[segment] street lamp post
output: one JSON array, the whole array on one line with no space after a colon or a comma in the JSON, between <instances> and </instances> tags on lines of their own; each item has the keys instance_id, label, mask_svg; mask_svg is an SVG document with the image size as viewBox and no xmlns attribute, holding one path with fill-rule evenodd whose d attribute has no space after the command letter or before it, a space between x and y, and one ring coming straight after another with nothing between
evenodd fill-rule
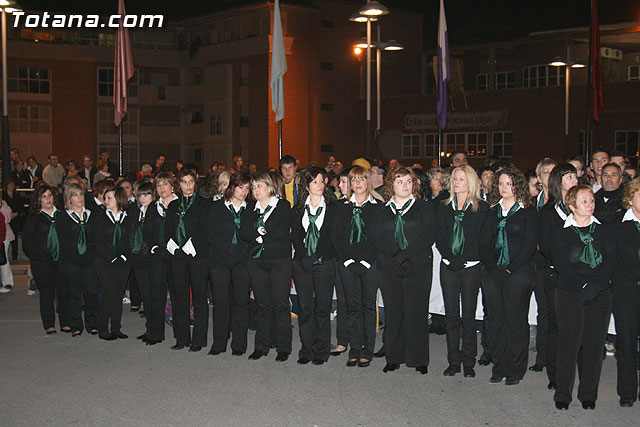
<instances>
[{"instance_id":1,"label":"street lamp post","mask_svg":"<svg viewBox=\"0 0 640 427\"><path fill-rule=\"evenodd\" d=\"M377 32L376 57L376 84L377 106L377 123L375 135L376 149L376 157L380 162L381 154L380 140L381 126L381 69L382 51L385 50L389 51L398 50L402 50L404 49L403 45L394 40L390 40L387 42L380 42L380 25L378 25Z\"/></svg>"},{"instance_id":2,"label":"street lamp post","mask_svg":"<svg viewBox=\"0 0 640 427\"><path fill-rule=\"evenodd\" d=\"M7 32L6 25L6 14L21 10L15 0L0 0L1 20L2 67L2 89L3 105L2 128L2 174L3 180L11 176L11 164L9 152L10 150L10 136L8 112L7 77L7 43L6 36Z\"/></svg>"}]
</instances>

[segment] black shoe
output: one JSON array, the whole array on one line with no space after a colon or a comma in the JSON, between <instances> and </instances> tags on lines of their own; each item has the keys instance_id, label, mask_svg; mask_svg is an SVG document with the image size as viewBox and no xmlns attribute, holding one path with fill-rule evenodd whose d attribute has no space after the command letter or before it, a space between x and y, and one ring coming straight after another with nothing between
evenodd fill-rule
<instances>
[{"instance_id":1,"label":"black shoe","mask_svg":"<svg viewBox=\"0 0 640 427\"><path fill-rule=\"evenodd\" d=\"M488 366L491 362L491 358L487 353L483 353L478 361L478 364L482 366Z\"/></svg>"},{"instance_id":2,"label":"black shoe","mask_svg":"<svg viewBox=\"0 0 640 427\"><path fill-rule=\"evenodd\" d=\"M362 368L370 366L370 360L365 360L364 362L361 360L359 360L358 363L358 367L360 367Z\"/></svg>"},{"instance_id":3,"label":"black shoe","mask_svg":"<svg viewBox=\"0 0 640 427\"><path fill-rule=\"evenodd\" d=\"M149 339L144 343L147 345L154 345L162 342L162 340L159 340Z\"/></svg>"},{"instance_id":4,"label":"black shoe","mask_svg":"<svg viewBox=\"0 0 640 427\"><path fill-rule=\"evenodd\" d=\"M568 410L569 406L569 403L567 402L555 402L556 409L561 410Z\"/></svg>"},{"instance_id":5,"label":"black shoe","mask_svg":"<svg viewBox=\"0 0 640 427\"><path fill-rule=\"evenodd\" d=\"M314 359L312 362L312 364L318 366L322 365L326 363L326 361L318 359Z\"/></svg>"},{"instance_id":6,"label":"black shoe","mask_svg":"<svg viewBox=\"0 0 640 427\"><path fill-rule=\"evenodd\" d=\"M72 337L78 337L82 335L82 331L75 331L72 333Z\"/></svg>"},{"instance_id":7,"label":"black shoe","mask_svg":"<svg viewBox=\"0 0 640 427\"><path fill-rule=\"evenodd\" d=\"M465 367L463 371L464 373L464 377L471 377L471 378L475 377L476 374L474 369L472 368Z\"/></svg>"},{"instance_id":8,"label":"black shoe","mask_svg":"<svg viewBox=\"0 0 640 427\"><path fill-rule=\"evenodd\" d=\"M137 338L136 336L136 339L141 340L145 340L143 339L148 338L148 334L146 332L144 333L143 334L138 336Z\"/></svg>"},{"instance_id":9,"label":"black shoe","mask_svg":"<svg viewBox=\"0 0 640 427\"><path fill-rule=\"evenodd\" d=\"M343 346L344 348L344 349L340 351L334 350L330 352L330 355L333 356L337 356L347 351L347 346Z\"/></svg>"},{"instance_id":10,"label":"black shoe","mask_svg":"<svg viewBox=\"0 0 640 427\"><path fill-rule=\"evenodd\" d=\"M226 351L224 350L219 350L215 349L212 347L208 353L208 355L218 355Z\"/></svg>"},{"instance_id":11,"label":"black shoe","mask_svg":"<svg viewBox=\"0 0 640 427\"><path fill-rule=\"evenodd\" d=\"M297 363L303 365L305 365L311 362L311 360L306 358L302 358L302 357L298 359Z\"/></svg>"},{"instance_id":12,"label":"black shoe","mask_svg":"<svg viewBox=\"0 0 640 427\"><path fill-rule=\"evenodd\" d=\"M548 389L550 390L554 390L556 389L556 385L555 381L550 381L548 384Z\"/></svg>"},{"instance_id":13,"label":"black shoe","mask_svg":"<svg viewBox=\"0 0 640 427\"><path fill-rule=\"evenodd\" d=\"M520 382L520 380L515 378L507 378L505 381L505 385L509 386L510 385L518 385Z\"/></svg>"},{"instance_id":14,"label":"black shoe","mask_svg":"<svg viewBox=\"0 0 640 427\"><path fill-rule=\"evenodd\" d=\"M385 373L394 371L400 368L400 364L391 363L387 363L383 369L384 374Z\"/></svg>"},{"instance_id":15,"label":"black shoe","mask_svg":"<svg viewBox=\"0 0 640 427\"><path fill-rule=\"evenodd\" d=\"M243 351L237 350L232 350L232 355L235 356L241 356L245 353Z\"/></svg>"},{"instance_id":16,"label":"black shoe","mask_svg":"<svg viewBox=\"0 0 640 427\"><path fill-rule=\"evenodd\" d=\"M117 338L117 337L111 334L99 334L99 338L103 340L110 341L116 340Z\"/></svg>"},{"instance_id":17,"label":"black shoe","mask_svg":"<svg viewBox=\"0 0 640 427\"><path fill-rule=\"evenodd\" d=\"M71 333L72 330L70 329L62 329L65 327L61 328L61 332L66 333ZM67 325L66 327L68 327Z\"/></svg>"},{"instance_id":18,"label":"black shoe","mask_svg":"<svg viewBox=\"0 0 640 427\"><path fill-rule=\"evenodd\" d=\"M385 351L385 347L384 346L380 348L378 352L375 352L373 356L376 358L380 358L385 357L386 353Z\"/></svg>"},{"instance_id":19,"label":"black shoe","mask_svg":"<svg viewBox=\"0 0 640 427\"><path fill-rule=\"evenodd\" d=\"M621 398L619 402L621 408L622 407L632 407L634 402L634 400L632 399Z\"/></svg>"},{"instance_id":20,"label":"black shoe","mask_svg":"<svg viewBox=\"0 0 640 427\"><path fill-rule=\"evenodd\" d=\"M96 329L91 329L89 333L92 335L96 335L98 334L98 330Z\"/></svg>"},{"instance_id":21,"label":"black shoe","mask_svg":"<svg viewBox=\"0 0 640 427\"><path fill-rule=\"evenodd\" d=\"M431 333L433 333L436 335L442 335L446 334L446 329L443 327L439 326L435 326L434 328L433 324L429 329L430 334Z\"/></svg>"},{"instance_id":22,"label":"black shoe","mask_svg":"<svg viewBox=\"0 0 640 427\"><path fill-rule=\"evenodd\" d=\"M595 409L596 405L596 402L594 401L583 401L582 404L583 409L587 410L588 409Z\"/></svg>"},{"instance_id":23,"label":"black shoe","mask_svg":"<svg viewBox=\"0 0 640 427\"><path fill-rule=\"evenodd\" d=\"M175 345L170 347L171 350L181 350L185 348L185 345L179 344L175 344Z\"/></svg>"},{"instance_id":24,"label":"black shoe","mask_svg":"<svg viewBox=\"0 0 640 427\"><path fill-rule=\"evenodd\" d=\"M288 360L289 356L290 353L282 352L278 352L276 357L274 361L283 362L287 360Z\"/></svg>"},{"instance_id":25,"label":"black shoe","mask_svg":"<svg viewBox=\"0 0 640 427\"><path fill-rule=\"evenodd\" d=\"M46 331L46 334L49 335L57 334L56 330L54 329L55 330L50 330Z\"/></svg>"},{"instance_id":26,"label":"black shoe","mask_svg":"<svg viewBox=\"0 0 640 427\"><path fill-rule=\"evenodd\" d=\"M247 358L250 360L257 360L264 356L265 356L268 354L258 350L256 350Z\"/></svg>"},{"instance_id":27,"label":"black shoe","mask_svg":"<svg viewBox=\"0 0 640 427\"><path fill-rule=\"evenodd\" d=\"M528 368L531 371L537 372L541 372L544 368L544 366L536 363Z\"/></svg>"},{"instance_id":28,"label":"black shoe","mask_svg":"<svg viewBox=\"0 0 640 427\"><path fill-rule=\"evenodd\" d=\"M427 374L428 372L428 367L426 366L419 366L415 368L415 370L423 375Z\"/></svg>"},{"instance_id":29,"label":"black shoe","mask_svg":"<svg viewBox=\"0 0 640 427\"><path fill-rule=\"evenodd\" d=\"M489 381L491 383L501 383L504 378L505 377L499 376L492 376Z\"/></svg>"},{"instance_id":30,"label":"black shoe","mask_svg":"<svg viewBox=\"0 0 640 427\"><path fill-rule=\"evenodd\" d=\"M461 369L459 365L449 365L448 367L443 373L444 376L453 376L461 371Z\"/></svg>"},{"instance_id":31,"label":"black shoe","mask_svg":"<svg viewBox=\"0 0 640 427\"><path fill-rule=\"evenodd\" d=\"M202 350L202 346L195 345L191 345L189 349L189 352L198 352Z\"/></svg>"},{"instance_id":32,"label":"black shoe","mask_svg":"<svg viewBox=\"0 0 640 427\"><path fill-rule=\"evenodd\" d=\"M121 332L116 332L118 333L112 333L113 335L114 336L119 339L127 339L128 337L129 336Z\"/></svg>"},{"instance_id":33,"label":"black shoe","mask_svg":"<svg viewBox=\"0 0 640 427\"><path fill-rule=\"evenodd\" d=\"M358 359L350 359L352 360L348 360L346 364L347 367L355 367L358 363Z\"/></svg>"}]
</instances>

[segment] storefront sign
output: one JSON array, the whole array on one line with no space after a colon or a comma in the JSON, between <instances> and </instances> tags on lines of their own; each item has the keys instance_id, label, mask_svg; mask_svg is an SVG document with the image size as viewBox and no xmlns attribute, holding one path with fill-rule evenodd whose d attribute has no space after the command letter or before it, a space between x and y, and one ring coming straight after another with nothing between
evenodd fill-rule
<instances>
[{"instance_id":1,"label":"storefront sign","mask_svg":"<svg viewBox=\"0 0 640 427\"><path fill-rule=\"evenodd\" d=\"M496 110L494 111L470 112L450 112L447 116L447 124L446 131L450 131L497 130L505 127L507 119L507 110ZM406 114L404 117L403 131L406 133L426 131L438 131L438 124L435 114Z\"/></svg>"}]
</instances>

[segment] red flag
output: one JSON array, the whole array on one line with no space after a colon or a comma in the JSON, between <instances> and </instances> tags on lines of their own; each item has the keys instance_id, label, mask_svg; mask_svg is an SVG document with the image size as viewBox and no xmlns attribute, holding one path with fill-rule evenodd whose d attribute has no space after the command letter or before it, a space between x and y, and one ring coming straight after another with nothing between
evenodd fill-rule
<instances>
[{"instance_id":1,"label":"red flag","mask_svg":"<svg viewBox=\"0 0 640 427\"><path fill-rule=\"evenodd\" d=\"M127 111L127 81L134 75L134 68L128 31L128 28L122 26L122 22L126 15L124 4L124 0L119 0L118 9L118 13L120 16L120 25L116 32L116 42L114 72L114 96L113 100L114 106L114 125L119 126Z\"/></svg>"},{"instance_id":2,"label":"red flag","mask_svg":"<svg viewBox=\"0 0 640 427\"><path fill-rule=\"evenodd\" d=\"M597 8L597 0L591 0L591 14L590 55L591 61L590 65L591 69L591 85L593 105L593 119L599 122L601 112L604 108L603 85L602 67L600 57L600 45L599 26Z\"/></svg>"}]
</instances>

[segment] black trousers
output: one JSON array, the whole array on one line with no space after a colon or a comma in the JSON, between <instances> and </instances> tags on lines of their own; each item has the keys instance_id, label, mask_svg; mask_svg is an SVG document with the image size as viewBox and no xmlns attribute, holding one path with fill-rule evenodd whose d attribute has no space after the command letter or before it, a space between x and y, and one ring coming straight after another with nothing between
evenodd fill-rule
<instances>
[{"instance_id":1,"label":"black trousers","mask_svg":"<svg viewBox=\"0 0 640 427\"><path fill-rule=\"evenodd\" d=\"M85 326L87 330L97 329L98 323L98 300L97 296L98 280L94 263L90 264L84 265L66 261L60 261L60 268L62 272L65 287L68 297L68 312L69 324L73 331L82 331ZM84 303L85 321L83 325L82 317L82 302L84 299Z\"/></svg>"},{"instance_id":2,"label":"black trousers","mask_svg":"<svg viewBox=\"0 0 640 427\"><path fill-rule=\"evenodd\" d=\"M531 296L534 286L534 263L529 262L510 274L509 278L498 287L489 273L485 271L482 279L485 284L486 298L488 306L491 339L490 352L493 363L493 376L519 379L523 378L527 368L528 356L529 334L528 314Z\"/></svg>"},{"instance_id":3,"label":"black trousers","mask_svg":"<svg viewBox=\"0 0 640 427\"><path fill-rule=\"evenodd\" d=\"M347 323L350 347L349 356L352 359L362 358L370 361L373 357L376 334L376 299L379 279L375 264L370 267L363 276L353 275L342 263L339 268L347 303Z\"/></svg>"},{"instance_id":4,"label":"black trousers","mask_svg":"<svg viewBox=\"0 0 640 427\"><path fill-rule=\"evenodd\" d=\"M149 338L155 341L160 341L164 340L164 313L167 296L167 285L168 275L167 260L158 254L151 254L139 257L135 260L133 268L137 283L142 292L146 320L145 324L146 332Z\"/></svg>"},{"instance_id":5,"label":"black trousers","mask_svg":"<svg viewBox=\"0 0 640 427\"><path fill-rule=\"evenodd\" d=\"M575 369L577 363L579 375L578 400L583 401L596 401L603 360L603 351L612 309L612 295L610 290L601 293L595 303L582 304L580 293L569 292L561 289L555 289L555 302L558 330L556 372L556 391L554 397L555 402L571 402L575 378Z\"/></svg>"},{"instance_id":6,"label":"black trousers","mask_svg":"<svg viewBox=\"0 0 640 427\"><path fill-rule=\"evenodd\" d=\"M289 304L289 297L291 286L292 268L290 258L262 260L258 258L247 261L251 285L253 290L257 308L256 319L255 350L268 353L270 346L270 339L273 330L276 347L278 352L291 353L292 349L292 342L291 319Z\"/></svg>"},{"instance_id":7,"label":"black trousers","mask_svg":"<svg viewBox=\"0 0 640 427\"><path fill-rule=\"evenodd\" d=\"M299 358L305 358L311 360L320 360L327 361L331 350L331 329L330 316L335 274L334 265L332 260L313 266L311 271L306 271L299 260L292 261L293 273L299 305L298 321L300 338L302 347L299 353Z\"/></svg>"},{"instance_id":8,"label":"black trousers","mask_svg":"<svg viewBox=\"0 0 640 427\"><path fill-rule=\"evenodd\" d=\"M194 258L187 255L189 259L179 260L172 257L170 262L175 290L175 302L172 306L177 345L191 345L203 347L207 347L207 338L209 309L207 301L207 259ZM194 322L193 335L190 330L190 301L194 309Z\"/></svg>"},{"instance_id":9,"label":"black trousers","mask_svg":"<svg viewBox=\"0 0 640 427\"><path fill-rule=\"evenodd\" d=\"M132 271L128 281L130 289L130 297L132 292L131 283L136 283L140 298L145 310L145 329L148 334L150 318L147 312L150 306L150 268L148 256L137 256L132 261ZM133 306L140 305L140 303L134 304L133 298L131 298L131 305Z\"/></svg>"},{"instance_id":10,"label":"black trousers","mask_svg":"<svg viewBox=\"0 0 640 427\"><path fill-rule=\"evenodd\" d=\"M249 301L249 275L245 262L230 266L222 265L208 268L214 305L213 318L213 339L212 350L226 351L230 324L232 337L231 348L235 351L245 352L247 348L247 335L249 319L248 305Z\"/></svg>"},{"instance_id":11,"label":"black trousers","mask_svg":"<svg viewBox=\"0 0 640 427\"><path fill-rule=\"evenodd\" d=\"M428 366L429 362L429 341L428 318L429 297L431 288L432 268L414 266L414 270L405 276L400 276L394 271L380 271L380 282L385 308L385 355L387 363L404 364L409 367Z\"/></svg>"},{"instance_id":12,"label":"black trousers","mask_svg":"<svg viewBox=\"0 0 640 427\"><path fill-rule=\"evenodd\" d=\"M640 334L640 304L629 304L624 301L614 297L613 302L613 311L617 335L616 340L617 376L617 392L620 398L628 399L635 401L639 394L638 385L638 372L637 368L638 358L638 350L637 345Z\"/></svg>"},{"instance_id":13,"label":"black trousers","mask_svg":"<svg viewBox=\"0 0 640 427\"><path fill-rule=\"evenodd\" d=\"M341 345L347 347L349 343L349 338L347 324L347 308L345 291L340 274L338 261L334 260L334 269L335 273L334 278L335 290L337 301L336 332L336 339L337 345Z\"/></svg>"},{"instance_id":14,"label":"black trousers","mask_svg":"<svg viewBox=\"0 0 640 427\"><path fill-rule=\"evenodd\" d=\"M98 311L98 329L100 334L119 333L121 330L121 322L123 307L123 297L127 281L131 271L131 265L129 261L125 262L119 261L113 264L107 259L96 257L95 264L97 275L103 290L102 296L99 302Z\"/></svg>"},{"instance_id":15,"label":"black trousers","mask_svg":"<svg viewBox=\"0 0 640 427\"><path fill-rule=\"evenodd\" d=\"M445 308L446 336L448 353L447 358L450 365L459 366L463 363L465 367L474 368L477 354L477 337L475 323L475 316L477 305L477 299L482 280L481 275L482 267L478 265L457 271L450 271L442 262L440 268L440 278ZM462 317L460 313L460 302L462 306Z\"/></svg>"},{"instance_id":16,"label":"black trousers","mask_svg":"<svg viewBox=\"0 0 640 427\"><path fill-rule=\"evenodd\" d=\"M139 283L133 271L132 271L127 281L127 286L129 290L130 303L132 307L140 307L142 303L144 303L145 298L143 284Z\"/></svg>"},{"instance_id":17,"label":"black trousers","mask_svg":"<svg viewBox=\"0 0 640 427\"><path fill-rule=\"evenodd\" d=\"M481 357L491 361L490 348L491 341L490 330L490 315L488 311L488 306L486 294L489 293L495 292L493 282L489 283L485 283L484 278L489 275L485 271L484 266L481 267L482 283L482 295L483 317L481 340L481 346L483 350Z\"/></svg>"},{"instance_id":18,"label":"black trousers","mask_svg":"<svg viewBox=\"0 0 640 427\"><path fill-rule=\"evenodd\" d=\"M544 286L544 268L536 266L534 288L534 294L537 305L537 316L536 339L536 356L535 365L546 366L547 354L548 330L549 319L547 299Z\"/></svg>"},{"instance_id":19,"label":"black trousers","mask_svg":"<svg viewBox=\"0 0 640 427\"><path fill-rule=\"evenodd\" d=\"M547 317L547 335L546 358L546 370L548 378L550 382L555 382L556 378L557 341L558 339L558 328L555 305L555 283L557 279L557 273L554 268L546 267L544 271L543 284L546 299Z\"/></svg>"},{"instance_id":20,"label":"black trousers","mask_svg":"<svg viewBox=\"0 0 640 427\"><path fill-rule=\"evenodd\" d=\"M31 260L31 270L38 287L40 295L40 300L39 300L41 319L45 330L50 328L55 327L55 301L57 295L60 327L69 326L68 311L68 295L64 283L58 262L46 262L35 260Z\"/></svg>"}]
</instances>

